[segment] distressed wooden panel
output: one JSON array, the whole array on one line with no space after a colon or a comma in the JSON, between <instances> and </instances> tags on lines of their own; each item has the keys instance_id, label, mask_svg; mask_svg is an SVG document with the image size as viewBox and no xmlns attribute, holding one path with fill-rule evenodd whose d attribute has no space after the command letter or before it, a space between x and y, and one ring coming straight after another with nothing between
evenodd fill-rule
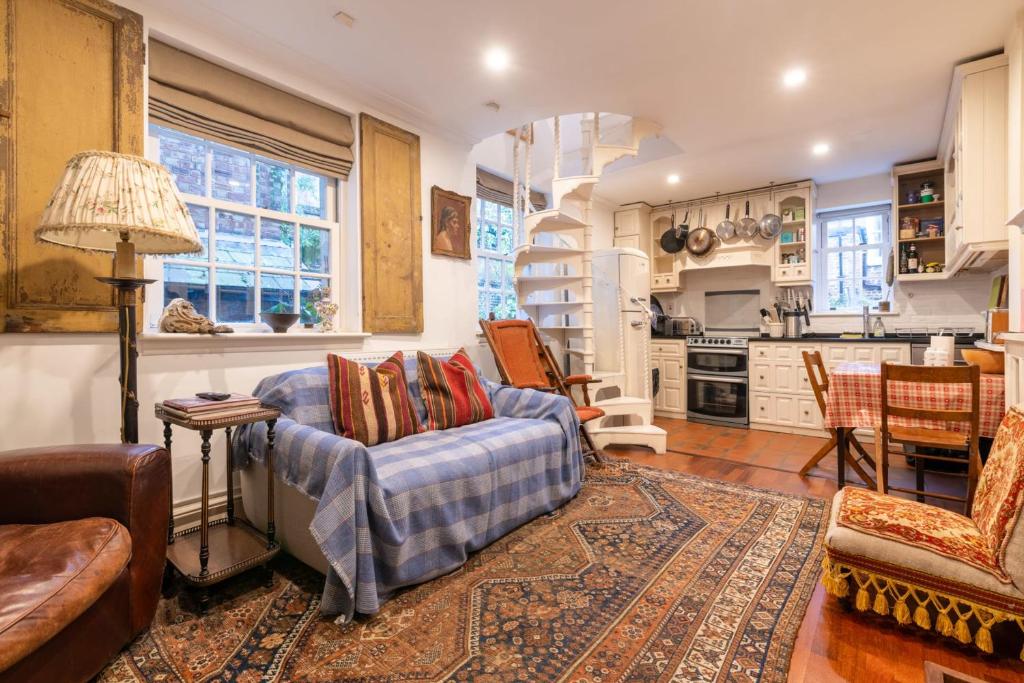
<instances>
[{"instance_id":1,"label":"distressed wooden panel","mask_svg":"<svg viewBox=\"0 0 1024 683\"><path fill-rule=\"evenodd\" d=\"M363 302L364 329L376 333L419 333L423 331L422 256L422 230L419 139L416 135L363 113L360 117L360 183L362 216Z\"/></svg>"},{"instance_id":2,"label":"distressed wooden panel","mask_svg":"<svg viewBox=\"0 0 1024 683\"><path fill-rule=\"evenodd\" d=\"M143 72L144 52L141 16L102 0L0 0L5 19L0 89L0 112L5 113L0 130L0 178L7 200L0 208L0 232L3 244L0 307L6 332L114 331L118 328L112 288L95 281L94 276L112 274L111 256L85 253L34 241L33 235L43 208L71 155L84 150L98 149L140 154L143 150Z\"/></svg>"}]
</instances>

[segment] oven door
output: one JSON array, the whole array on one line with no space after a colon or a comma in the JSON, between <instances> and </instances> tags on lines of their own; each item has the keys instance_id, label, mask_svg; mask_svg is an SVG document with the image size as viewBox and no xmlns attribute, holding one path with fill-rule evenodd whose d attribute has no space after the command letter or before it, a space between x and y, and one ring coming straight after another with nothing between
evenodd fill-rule
<instances>
[{"instance_id":1,"label":"oven door","mask_svg":"<svg viewBox=\"0 0 1024 683\"><path fill-rule=\"evenodd\" d=\"M748 408L747 379L743 377L730 377L689 374L687 378L687 418L695 421L716 423L735 426L748 425Z\"/></svg>"},{"instance_id":2,"label":"oven door","mask_svg":"<svg viewBox=\"0 0 1024 683\"><path fill-rule=\"evenodd\" d=\"M746 349L691 348L687 350L687 371L692 373L722 375L736 377L746 377L748 373L748 355Z\"/></svg>"}]
</instances>

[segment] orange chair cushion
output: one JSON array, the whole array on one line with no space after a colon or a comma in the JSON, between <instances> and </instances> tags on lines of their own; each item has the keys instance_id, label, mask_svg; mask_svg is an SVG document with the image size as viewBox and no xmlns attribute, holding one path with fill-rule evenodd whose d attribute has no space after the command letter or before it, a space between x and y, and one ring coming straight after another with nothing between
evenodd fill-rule
<instances>
[{"instance_id":1,"label":"orange chair cushion","mask_svg":"<svg viewBox=\"0 0 1024 683\"><path fill-rule=\"evenodd\" d=\"M849 487L845 490L836 519L838 525L870 535L926 550L968 564L991 574L1003 583L1010 583L1010 578L999 564L985 537L971 519L951 511L865 489Z\"/></svg>"},{"instance_id":2,"label":"orange chair cushion","mask_svg":"<svg viewBox=\"0 0 1024 683\"><path fill-rule=\"evenodd\" d=\"M604 416L605 414L602 409L588 406L577 406L575 409L579 418L581 423L584 423Z\"/></svg>"},{"instance_id":3,"label":"orange chair cushion","mask_svg":"<svg viewBox=\"0 0 1024 683\"><path fill-rule=\"evenodd\" d=\"M585 384L593 381L592 376L584 374L577 374L565 377L563 381L567 384L573 385L580 384Z\"/></svg>"},{"instance_id":4,"label":"orange chair cushion","mask_svg":"<svg viewBox=\"0 0 1024 683\"><path fill-rule=\"evenodd\" d=\"M488 323L494 345L499 364L505 368L510 383L516 386L530 385L535 386L550 386L551 383L540 360L540 350L534 335L532 322L519 320L507 320Z\"/></svg>"},{"instance_id":5,"label":"orange chair cushion","mask_svg":"<svg viewBox=\"0 0 1024 683\"><path fill-rule=\"evenodd\" d=\"M1024 506L1024 409L1013 405L1007 413L998 430L988 459L982 471L976 491L972 509L972 518L1002 567L1006 568L1007 547Z\"/></svg>"}]
</instances>

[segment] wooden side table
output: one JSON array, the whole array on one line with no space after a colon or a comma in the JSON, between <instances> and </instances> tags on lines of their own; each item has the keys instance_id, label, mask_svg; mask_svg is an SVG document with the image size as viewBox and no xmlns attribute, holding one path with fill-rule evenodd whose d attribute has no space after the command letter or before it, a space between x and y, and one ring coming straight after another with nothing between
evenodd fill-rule
<instances>
[{"instance_id":1,"label":"wooden side table","mask_svg":"<svg viewBox=\"0 0 1024 683\"><path fill-rule=\"evenodd\" d=\"M208 587L259 565L264 565L280 552L280 546L275 540L273 456L276 420L281 416L279 410L265 406L229 418L203 419L199 417L182 418L166 413L160 403L155 406L155 416L164 423L165 449L171 453L172 425L198 431L201 437L202 480L201 519L199 525L175 531L172 495L168 531L167 559L180 574L187 585L199 589L199 609L204 612L209 602ZM265 421L268 427L266 461L268 471L267 498L268 521L265 534L246 520L235 516L233 494L233 466L231 448L231 432L233 427ZM209 483L210 439L215 429L224 429L227 437L226 462L228 489L226 517L211 521L209 513Z\"/></svg>"}]
</instances>

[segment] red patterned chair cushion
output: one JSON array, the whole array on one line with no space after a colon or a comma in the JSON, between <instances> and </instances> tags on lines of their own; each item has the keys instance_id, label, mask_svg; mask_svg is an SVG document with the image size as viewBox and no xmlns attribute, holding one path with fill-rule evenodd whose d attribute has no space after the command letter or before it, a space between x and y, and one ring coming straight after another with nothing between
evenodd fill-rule
<instances>
[{"instance_id":1,"label":"red patterned chair cushion","mask_svg":"<svg viewBox=\"0 0 1024 683\"><path fill-rule=\"evenodd\" d=\"M845 489L836 519L838 525L870 535L926 550L968 564L991 574L1002 583L1010 583L1010 578L997 561L984 536L971 519L951 511L869 490L849 487Z\"/></svg>"},{"instance_id":2,"label":"red patterned chair cushion","mask_svg":"<svg viewBox=\"0 0 1024 683\"><path fill-rule=\"evenodd\" d=\"M445 362L422 352L417 353L420 388L427 411L427 428L431 430L441 430L487 420L493 417L493 409L485 390L479 381L476 371L464 349L460 349Z\"/></svg>"},{"instance_id":3,"label":"red patterned chair cushion","mask_svg":"<svg viewBox=\"0 0 1024 683\"><path fill-rule=\"evenodd\" d=\"M1001 423L988 459L982 471L974 499L971 516L991 551L1001 566L1006 569L1007 549L1024 503L1024 411L1018 405L1010 409Z\"/></svg>"},{"instance_id":4,"label":"red patterned chair cushion","mask_svg":"<svg viewBox=\"0 0 1024 683\"><path fill-rule=\"evenodd\" d=\"M409 396L402 353L398 352L372 369L334 354L328 354L327 361L330 386L330 406L336 433L369 446L399 439L423 431Z\"/></svg>"}]
</instances>

